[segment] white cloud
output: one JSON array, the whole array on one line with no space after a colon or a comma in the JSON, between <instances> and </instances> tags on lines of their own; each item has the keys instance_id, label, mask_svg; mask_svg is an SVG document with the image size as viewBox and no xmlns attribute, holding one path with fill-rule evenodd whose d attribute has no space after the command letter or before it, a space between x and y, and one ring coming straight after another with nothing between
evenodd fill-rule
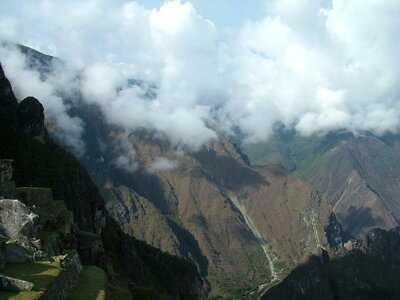
<instances>
[{"instance_id":1,"label":"white cloud","mask_svg":"<svg viewBox=\"0 0 400 300\"><path fill-rule=\"evenodd\" d=\"M108 120L123 127L129 132L142 128L153 130L179 148L195 150L215 137L216 133L205 124L217 124L224 129L237 125L251 141L265 140L272 133L275 123L280 122L306 135L333 130L371 131L377 134L398 131L400 124L400 99L398 54L400 50L400 41L398 37L400 2L396 0L378 1L346 0L334 0L331 5L311 0L273 0L267 2L265 16L257 20L250 20L237 30L221 35L221 30L205 17L200 15L189 1L167 1L158 8L147 9L133 0L121 4L105 0L75 1L30 1L20 1L21 9L14 16L0 16L0 24L9 24L0 31L0 36L7 38L18 33L18 41L38 46L40 50L49 50L67 60L72 67L78 69L82 82L77 82L75 72L61 72L45 81L26 68L21 61L1 56L6 69L19 71L9 73L19 94L33 94L43 101L48 112L60 117L60 124L74 123L69 134L67 125L63 125L66 140L71 135L76 144L84 126L77 120L69 120L65 112L69 109L54 92L62 90L69 81L75 94L81 92L86 102L99 104ZM147 87L127 84L131 78L146 80ZM147 88L156 85L157 94L153 97L146 97ZM27 28L19 33L17 28ZM128 155L133 161L136 155Z\"/></svg>"},{"instance_id":2,"label":"white cloud","mask_svg":"<svg viewBox=\"0 0 400 300\"><path fill-rule=\"evenodd\" d=\"M134 172L138 167L136 152L133 146L134 141L132 137L126 132L120 133L114 139L115 144L113 146L116 153L116 158L112 162L115 166L128 172Z\"/></svg>"},{"instance_id":3,"label":"white cloud","mask_svg":"<svg viewBox=\"0 0 400 300\"><path fill-rule=\"evenodd\" d=\"M46 118L55 121L56 129L56 136L72 149L78 155L83 154L85 147L81 137L84 129L84 125L81 119L77 117L70 117L68 114L69 107L58 93L64 90L56 88L59 86L67 87L68 93L73 92L74 88L74 82L71 77L66 75L67 70L63 68L63 73L56 73L56 75L50 75L46 80L42 79L39 73L28 68L27 58L15 48L10 46L0 47L0 60L4 68L5 74L9 79L13 87L14 92L18 100L20 101L29 96L33 96L40 100L44 107Z\"/></svg>"},{"instance_id":4,"label":"white cloud","mask_svg":"<svg viewBox=\"0 0 400 300\"><path fill-rule=\"evenodd\" d=\"M163 171L169 171L174 169L178 167L178 163L176 161L167 159L168 158L163 157L160 157L156 158L149 168L149 172L153 173Z\"/></svg>"},{"instance_id":5,"label":"white cloud","mask_svg":"<svg viewBox=\"0 0 400 300\"><path fill-rule=\"evenodd\" d=\"M103 108L107 108L110 103L111 105L113 100L117 98L118 87L123 85L124 79L120 73L112 67L102 64L96 64L88 66L83 72L82 89L83 95L88 103L96 103L100 104Z\"/></svg>"},{"instance_id":6,"label":"white cloud","mask_svg":"<svg viewBox=\"0 0 400 300\"><path fill-rule=\"evenodd\" d=\"M396 1L334 1L331 9L322 9L317 1L305 0L299 1L289 0L269 1L268 14L264 19L249 23L241 29L235 48L237 95L227 106L229 112L245 132L251 142L267 138L271 131L275 122L280 121L290 127L294 126L301 133L307 135L319 132L341 129L357 131L371 131L377 134L398 131L399 93L398 82L400 67L397 62L397 54L400 48L397 30L400 24L397 14L400 10L400 3Z\"/></svg>"}]
</instances>

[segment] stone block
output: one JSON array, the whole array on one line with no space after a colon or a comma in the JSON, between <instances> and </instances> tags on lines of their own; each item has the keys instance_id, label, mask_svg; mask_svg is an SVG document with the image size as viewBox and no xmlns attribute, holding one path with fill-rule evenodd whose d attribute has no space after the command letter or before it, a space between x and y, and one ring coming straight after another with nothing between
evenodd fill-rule
<instances>
[{"instance_id":1,"label":"stone block","mask_svg":"<svg viewBox=\"0 0 400 300\"><path fill-rule=\"evenodd\" d=\"M32 290L33 286L34 287L33 283L26 281L18 279L5 276L1 274L0 275L0 289L12 291L27 291Z\"/></svg>"},{"instance_id":2,"label":"stone block","mask_svg":"<svg viewBox=\"0 0 400 300\"><path fill-rule=\"evenodd\" d=\"M27 206L18 200L10 199L0 199L0 234L10 239L18 240L22 240L26 241L35 236L37 232L37 228L38 216L30 211Z\"/></svg>"},{"instance_id":3,"label":"stone block","mask_svg":"<svg viewBox=\"0 0 400 300\"><path fill-rule=\"evenodd\" d=\"M27 246L23 245L16 241L9 241L11 242L7 242L4 246L4 253L5 259L7 263L16 263L29 262L33 262L34 260L34 251Z\"/></svg>"}]
</instances>

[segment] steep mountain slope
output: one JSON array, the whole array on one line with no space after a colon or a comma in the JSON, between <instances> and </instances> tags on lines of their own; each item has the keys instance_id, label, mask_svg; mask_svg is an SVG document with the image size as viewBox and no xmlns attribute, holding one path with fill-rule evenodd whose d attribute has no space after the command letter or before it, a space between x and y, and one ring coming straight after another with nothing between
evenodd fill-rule
<instances>
[{"instance_id":1,"label":"steep mountain slope","mask_svg":"<svg viewBox=\"0 0 400 300\"><path fill-rule=\"evenodd\" d=\"M341 254L323 251L321 255L312 257L307 263L297 268L280 284L268 290L261 299L269 300L278 299L288 299L292 300L301 299L358 299L362 300L375 299L398 299L400 294L399 283L400 274L399 263L399 253L400 241L399 226L389 231L375 229L368 232L362 240L349 241L346 245L347 249L341 249Z\"/></svg>"},{"instance_id":2,"label":"steep mountain slope","mask_svg":"<svg viewBox=\"0 0 400 300\"><path fill-rule=\"evenodd\" d=\"M189 259L194 262L202 275L208 279L212 288L210 296L253 298L260 292L279 281L287 272L323 247L329 247L325 235L325 228L329 222L330 211L325 199L321 197L308 185L293 177L280 167L251 168L235 145L220 132L217 139L197 152L175 147L157 133L141 130L130 132L107 122L99 108L85 103L80 99L74 99L69 113L80 117L85 123L84 141L86 146L86 152L81 158L103 195L109 213L125 233L170 253ZM135 159L134 163L125 158L129 155ZM156 164L161 161L161 167Z\"/></svg>"},{"instance_id":3,"label":"steep mountain slope","mask_svg":"<svg viewBox=\"0 0 400 300\"><path fill-rule=\"evenodd\" d=\"M74 225L71 233L63 237L68 241L68 245L77 249L84 264L96 264L106 270L113 294L115 299L130 299L132 294L138 297L144 296L162 299L198 299L204 296L203 282L194 265L185 260L163 253L159 250L124 234L111 218L106 217L105 203L98 190L81 164L70 154L57 145L48 137L44 122L43 106L35 98L29 97L18 103L13 93L12 88L0 64L0 141L0 158L13 159L14 173L13 178L18 186L29 187L22 190L30 190L32 186L51 188L57 203L64 202L67 209L73 212ZM4 195L2 186L0 192ZM6 195L12 198L16 195ZM40 205L36 209L43 209Z\"/></svg>"},{"instance_id":4,"label":"steep mountain slope","mask_svg":"<svg viewBox=\"0 0 400 300\"><path fill-rule=\"evenodd\" d=\"M249 145L244 147L246 152L253 161L264 158L268 162L274 161L291 167L294 174L310 183L326 197L334 212L346 230L353 235L359 235L371 228L378 227L385 229L390 229L398 225L400 202L400 172L399 153L396 148L397 142L396 136L379 138L370 135L357 137L347 133L338 133L319 137L314 136L307 138L290 135L277 134L271 142L264 145Z\"/></svg>"},{"instance_id":5,"label":"steep mountain slope","mask_svg":"<svg viewBox=\"0 0 400 300\"><path fill-rule=\"evenodd\" d=\"M114 167L111 163L114 159L107 150L101 154L104 159L103 167L96 169L96 180L103 191L109 211L128 233L166 251L189 258L195 261L202 273L210 280L215 292L219 287L223 294L241 295L247 289L257 290L259 286L269 282L276 271L281 278L288 269L296 265L318 249L322 243L326 245L324 230L329 214L328 206L309 186L293 178L282 168L273 166L258 170L248 167L233 144L223 136L198 152L174 154L169 144L147 133L132 133L129 137L136 152L136 158L141 167L132 173ZM151 171L151 165L161 157L175 161L175 169ZM117 143L119 137L125 138L124 134L113 131L109 135L112 139L104 144L111 145ZM270 268L273 259L276 266ZM90 170L90 160L87 164Z\"/></svg>"}]
</instances>

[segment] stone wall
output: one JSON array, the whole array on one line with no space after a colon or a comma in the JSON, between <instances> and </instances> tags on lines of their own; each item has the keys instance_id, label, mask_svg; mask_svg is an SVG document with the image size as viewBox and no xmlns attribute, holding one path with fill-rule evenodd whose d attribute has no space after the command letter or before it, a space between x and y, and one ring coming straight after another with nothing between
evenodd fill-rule
<instances>
[{"instance_id":1,"label":"stone wall","mask_svg":"<svg viewBox=\"0 0 400 300\"><path fill-rule=\"evenodd\" d=\"M17 198L22 202L29 206L33 206L33 205L41 207L41 206L45 206L52 202L53 202L53 197L52 190L48 188L28 187L17 187L16 190Z\"/></svg>"},{"instance_id":2,"label":"stone wall","mask_svg":"<svg viewBox=\"0 0 400 300\"><path fill-rule=\"evenodd\" d=\"M15 194L15 185L14 181L11 181L13 173L13 170L11 165L13 161L11 160L0 159L0 198L14 198Z\"/></svg>"},{"instance_id":3,"label":"stone wall","mask_svg":"<svg viewBox=\"0 0 400 300\"><path fill-rule=\"evenodd\" d=\"M44 300L58 300L65 299L76 285L79 279L82 268L81 262L78 253L75 251L71 251L64 260L63 265L63 269L60 273L58 277L49 285L47 289L44 293L39 299Z\"/></svg>"},{"instance_id":4,"label":"stone wall","mask_svg":"<svg viewBox=\"0 0 400 300\"><path fill-rule=\"evenodd\" d=\"M11 160L0 159L0 183L3 183L11 180L13 174L13 170L11 165L13 161Z\"/></svg>"}]
</instances>

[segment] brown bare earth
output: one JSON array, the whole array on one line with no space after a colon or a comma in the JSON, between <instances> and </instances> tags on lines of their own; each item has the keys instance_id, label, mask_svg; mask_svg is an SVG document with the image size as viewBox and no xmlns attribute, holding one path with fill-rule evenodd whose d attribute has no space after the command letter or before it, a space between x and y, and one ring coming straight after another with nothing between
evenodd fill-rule
<instances>
[{"instance_id":1,"label":"brown bare earth","mask_svg":"<svg viewBox=\"0 0 400 300\"><path fill-rule=\"evenodd\" d=\"M391 229L398 225L396 220L400 215L399 207L400 203L399 198L400 186L399 182L400 174L397 162L392 161L392 150L376 138L370 137L355 138L342 144L341 149L334 154L330 156L326 164L321 166L317 172L311 176L311 183L326 196L333 208L333 211L348 232L356 236L376 227L384 229Z\"/></svg>"},{"instance_id":2,"label":"brown bare earth","mask_svg":"<svg viewBox=\"0 0 400 300\"><path fill-rule=\"evenodd\" d=\"M327 247L324 229L328 222L330 210L327 203L310 186L291 176L283 167L275 165L257 168L249 167L236 147L229 139L222 135L208 146L195 153L188 151L176 151L165 142L147 133L130 134L129 140L136 151L137 159L140 163L139 169L133 172L124 171L111 165L107 168L98 168L108 172L96 172L95 178L103 193L109 212L127 233L165 251L194 261L203 276L207 278L212 289L211 295L237 296L261 290L273 282L280 280L294 267L304 261L320 247ZM150 171L152 163L161 156L175 161L176 167L171 170ZM126 135L113 128L106 137L111 140L107 143L113 145ZM87 161L88 168L93 170L92 161Z\"/></svg>"}]
</instances>

